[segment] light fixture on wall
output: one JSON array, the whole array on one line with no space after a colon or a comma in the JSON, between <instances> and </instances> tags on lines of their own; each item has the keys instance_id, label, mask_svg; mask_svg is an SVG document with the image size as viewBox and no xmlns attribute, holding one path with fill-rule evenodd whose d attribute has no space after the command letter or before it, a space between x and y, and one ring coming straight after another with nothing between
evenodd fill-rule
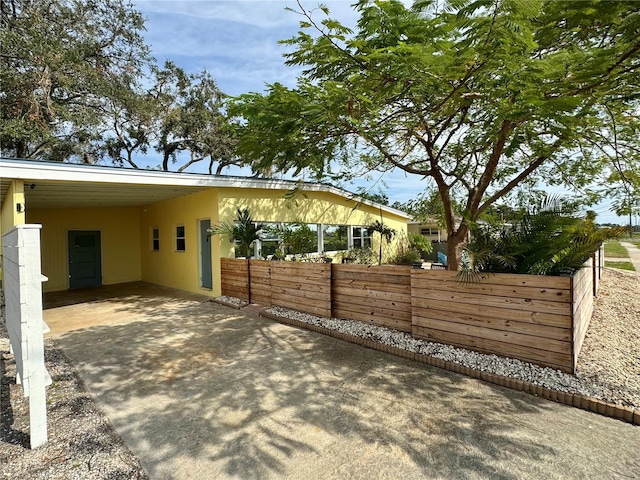
<instances>
[{"instance_id":1,"label":"light fixture on wall","mask_svg":"<svg viewBox=\"0 0 640 480\"><path fill-rule=\"evenodd\" d=\"M16 203L16 209L17 213L22 213L26 211L26 207L24 204Z\"/></svg>"},{"instance_id":2,"label":"light fixture on wall","mask_svg":"<svg viewBox=\"0 0 640 480\"><path fill-rule=\"evenodd\" d=\"M33 183L29 185L30 189L33 189L31 190L35 189L36 185L36 184Z\"/></svg>"}]
</instances>

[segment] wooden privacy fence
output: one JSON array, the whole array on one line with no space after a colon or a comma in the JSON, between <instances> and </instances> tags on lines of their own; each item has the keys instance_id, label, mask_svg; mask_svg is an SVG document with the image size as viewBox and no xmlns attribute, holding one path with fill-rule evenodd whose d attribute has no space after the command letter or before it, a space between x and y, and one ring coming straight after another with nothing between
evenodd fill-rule
<instances>
[{"instance_id":1,"label":"wooden privacy fence","mask_svg":"<svg viewBox=\"0 0 640 480\"><path fill-rule=\"evenodd\" d=\"M444 270L423 270L406 267L303 263L250 260L222 259L222 293L248 300L250 285L252 301L266 305L280 306L316 315L362 321L411 333L416 338L457 346L485 353L511 357L573 373L593 310L593 298L597 292L604 262L601 249L573 277L561 277L503 274L485 274L483 282L463 283L456 280L456 273Z\"/></svg>"}]
</instances>

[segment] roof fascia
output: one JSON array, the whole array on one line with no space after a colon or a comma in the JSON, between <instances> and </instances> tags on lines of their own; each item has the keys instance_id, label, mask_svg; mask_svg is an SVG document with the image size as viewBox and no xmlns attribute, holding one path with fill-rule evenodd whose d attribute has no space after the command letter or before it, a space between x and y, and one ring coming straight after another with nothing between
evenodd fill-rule
<instances>
[{"instance_id":1,"label":"roof fascia","mask_svg":"<svg viewBox=\"0 0 640 480\"><path fill-rule=\"evenodd\" d=\"M1 177L28 180L45 180L96 183L105 183L139 185L163 185L170 186L226 188L248 188L276 190L290 190L295 187L299 187L306 191L327 192L366 205L383 210L388 213L405 218L410 218L408 214L397 209L364 199L345 190L323 183L301 182L276 179L169 172L61 163L46 162L34 160L25 160L0 158L0 173Z\"/></svg>"}]
</instances>

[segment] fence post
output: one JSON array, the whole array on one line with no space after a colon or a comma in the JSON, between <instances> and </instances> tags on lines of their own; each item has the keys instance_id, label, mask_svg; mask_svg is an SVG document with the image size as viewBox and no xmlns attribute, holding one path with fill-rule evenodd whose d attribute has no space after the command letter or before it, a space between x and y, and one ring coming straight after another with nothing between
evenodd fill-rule
<instances>
[{"instance_id":1,"label":"fence post","mask_svg":"<svg viewBox=\"0 0 640 480\"><path fill-rule=\"evenodd\" d=\"M333 291L334 287L333 282L333 272L334 268L333 266L333 262L332 262L330 263L329 264L329 303L330 317L333 318L334 316Z\"/></svg>"},{"instance_id":2,"label":"fence post","mask_svg":"<svg viewBox=\"0 0 640 480\"><path fill-rule=\"evenodd\" d=\"M6 321L12 350L16 362L17 380L22 386L24 395L29 398L30 436L31 448L37 448L47 442L47 420L45 388L49 377L44 366L44 325L42 313L42 282L48 279L41 274L40 247L40 225L25 224L16 226L3 235L4 282L6 310Z\"/></svg>"},{"instance_id":3,"label":"fence post","mask_svg":"<svg viewBox=\"0 0 640 480\"><path fill-rule=\"evenodd\" d=\"M599 277L598 273L599 269L598 266L597 255L596 257L597 252L594 252L591 257L592 269L592 292L594 297L597 297Z\"/></svg>"}]
</instances>

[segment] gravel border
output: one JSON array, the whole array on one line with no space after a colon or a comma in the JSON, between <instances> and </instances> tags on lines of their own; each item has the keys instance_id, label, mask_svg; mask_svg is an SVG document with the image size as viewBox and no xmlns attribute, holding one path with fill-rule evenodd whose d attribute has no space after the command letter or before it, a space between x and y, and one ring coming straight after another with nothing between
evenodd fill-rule
<instances>
[{"instance_id":1,"label":"gravel border","mask_svg":"<svg viewBox=\"0 0 640 480\"><path fill-rule=\"evenodd\" d=\"M210 300L211 301L218 303L222 305L237 309L241 309L241 308L249 305L250 304L246 301L236 297L226 296L222 296L216 297Z\"/></svg>"}]
</instances>

